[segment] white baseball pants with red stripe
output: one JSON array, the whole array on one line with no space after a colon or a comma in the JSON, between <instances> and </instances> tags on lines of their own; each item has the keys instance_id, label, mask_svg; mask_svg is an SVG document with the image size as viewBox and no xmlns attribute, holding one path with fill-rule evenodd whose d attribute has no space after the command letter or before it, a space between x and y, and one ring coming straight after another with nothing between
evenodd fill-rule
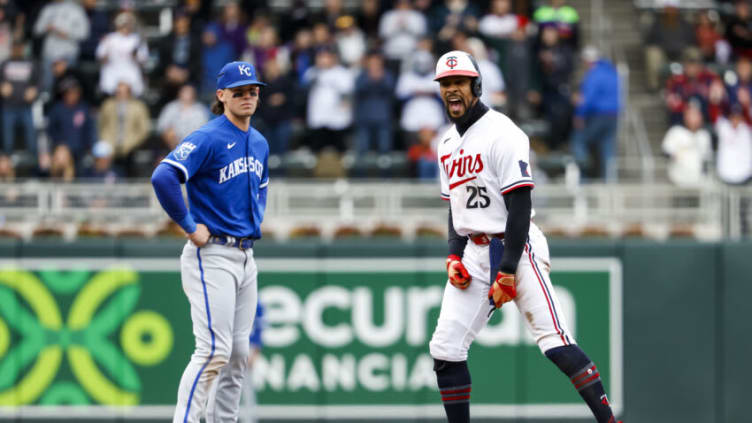
<instances>
[{"instance_id":1,"label":"white baseball pants with red stripe","mask_svg":"<svg viewBox=\"0 0 752 423\"><path fill-rule=\"evenodd\" d=\"M494 308L488 298L490 270L489 245L478 245L469 240L465 249L462 261L472 278L470 286L464 290L460 290L447 281L445 289L439 318L430 345L431 356L436 359L455 362L467 360L467 354L470 346L480 330L486 326ZM550 261L547 241L541 230L531 222L528 239L517 269L517 296L514 301L528 328L543 354L549 349L575 343L566 323L563 311L550 280Z\"/></svg>"}]
</instances>

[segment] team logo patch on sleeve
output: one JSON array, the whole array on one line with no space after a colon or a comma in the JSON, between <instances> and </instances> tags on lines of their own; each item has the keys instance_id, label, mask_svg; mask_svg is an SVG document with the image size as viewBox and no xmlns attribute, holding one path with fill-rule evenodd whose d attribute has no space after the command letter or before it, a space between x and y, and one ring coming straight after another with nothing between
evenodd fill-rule
<instances>
[{"instance_id":1,"label":"team logo patch on sleeve","mask_svg":"<svg viewBox=\"0 0 752 423\"><path fill-rule=\"evenodd\" d=\"M189 142L184 142L176 149L174 154L175 158L182 161L186 159L189 155L196 147L195 145Z\"/></svg>"},{"instance_id":2,"label":"team logo patch on sleeve","mask_svg":"<svg viewBox=\"0 0 752 423\"><path fill-rule=\"evenodd\" d=\"M528 171L528 163L525 162L521 160L518 161L519 167L520 165L521 175L526 177L530 177L530 175Z\"/></svg>"}]
</instances>

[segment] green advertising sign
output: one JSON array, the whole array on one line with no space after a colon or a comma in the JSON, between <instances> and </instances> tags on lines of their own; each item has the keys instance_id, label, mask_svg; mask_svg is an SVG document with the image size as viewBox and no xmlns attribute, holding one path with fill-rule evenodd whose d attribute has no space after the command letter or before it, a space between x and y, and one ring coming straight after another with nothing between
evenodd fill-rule
<instances>
[{"instance_id":1,"label":"green advertising sign","mask_svg":"<svg viewBox=\"0 0 752 423\"><path fill-rule=\"evenodd\" d=\"M441 259L406 258L394 259L259 259L259 297L266 307L263 354L255 364L251 377L257 391L260 417L284 418L357 418L365 416L406 419L443 416L428 346L439 312L445 278ZM90 405L85 415L170 418L179 380L194 346L188 303L181 289L177 260L32 260L0 261L0 415L22 411L25 416L43 416L50 405ZM469 354L473 383L472 414L477 417L574 417L590 415L569 382L540 352L511 303L494 314L488 327L479 334ZM598 365L616 411L622 409L621 304L621 268L617 259L555 259L552 279L576 339Z\"/></svg>"}]
</instances>

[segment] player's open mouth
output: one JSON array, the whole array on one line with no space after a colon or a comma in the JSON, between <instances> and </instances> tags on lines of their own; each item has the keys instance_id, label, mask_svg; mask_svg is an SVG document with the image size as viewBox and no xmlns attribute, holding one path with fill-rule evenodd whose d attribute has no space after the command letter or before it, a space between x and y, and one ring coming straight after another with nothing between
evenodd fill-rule
<instances>
[{"instance_id":1,"label":"player's open mouth","mask_svg":"<svg viewBox=\"0 0 752 423\"><path fill-rule=\"evenodd\" d=\"M450 112L461 112L464 106L460 98L448 98L447 101L448 107Z\"/></svg>"}]
</instances>

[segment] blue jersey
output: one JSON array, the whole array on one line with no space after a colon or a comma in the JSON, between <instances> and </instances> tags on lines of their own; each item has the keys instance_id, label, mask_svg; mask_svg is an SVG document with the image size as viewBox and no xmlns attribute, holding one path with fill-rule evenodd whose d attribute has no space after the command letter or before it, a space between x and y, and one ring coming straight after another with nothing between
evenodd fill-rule
<instances>
[{"instance_id":1,"label":"blue jersey","mask_svg":"<svg viewBox=\"0 0 752 423\"><path fill-rule=\"evenodd\" d=\"M262 221L266 205L266 193L269 180L267 164L269 152L268 142L258 131L251 127L246 133L229 121L226 116L221 115L206 124L185 138L163 161L179 169L184 175L189 204L189 212L197 224L201 223L207 226L211 234L238 237L249 237L257 239L261 237L260 225Z\"/></svg>"}]
</instances>

